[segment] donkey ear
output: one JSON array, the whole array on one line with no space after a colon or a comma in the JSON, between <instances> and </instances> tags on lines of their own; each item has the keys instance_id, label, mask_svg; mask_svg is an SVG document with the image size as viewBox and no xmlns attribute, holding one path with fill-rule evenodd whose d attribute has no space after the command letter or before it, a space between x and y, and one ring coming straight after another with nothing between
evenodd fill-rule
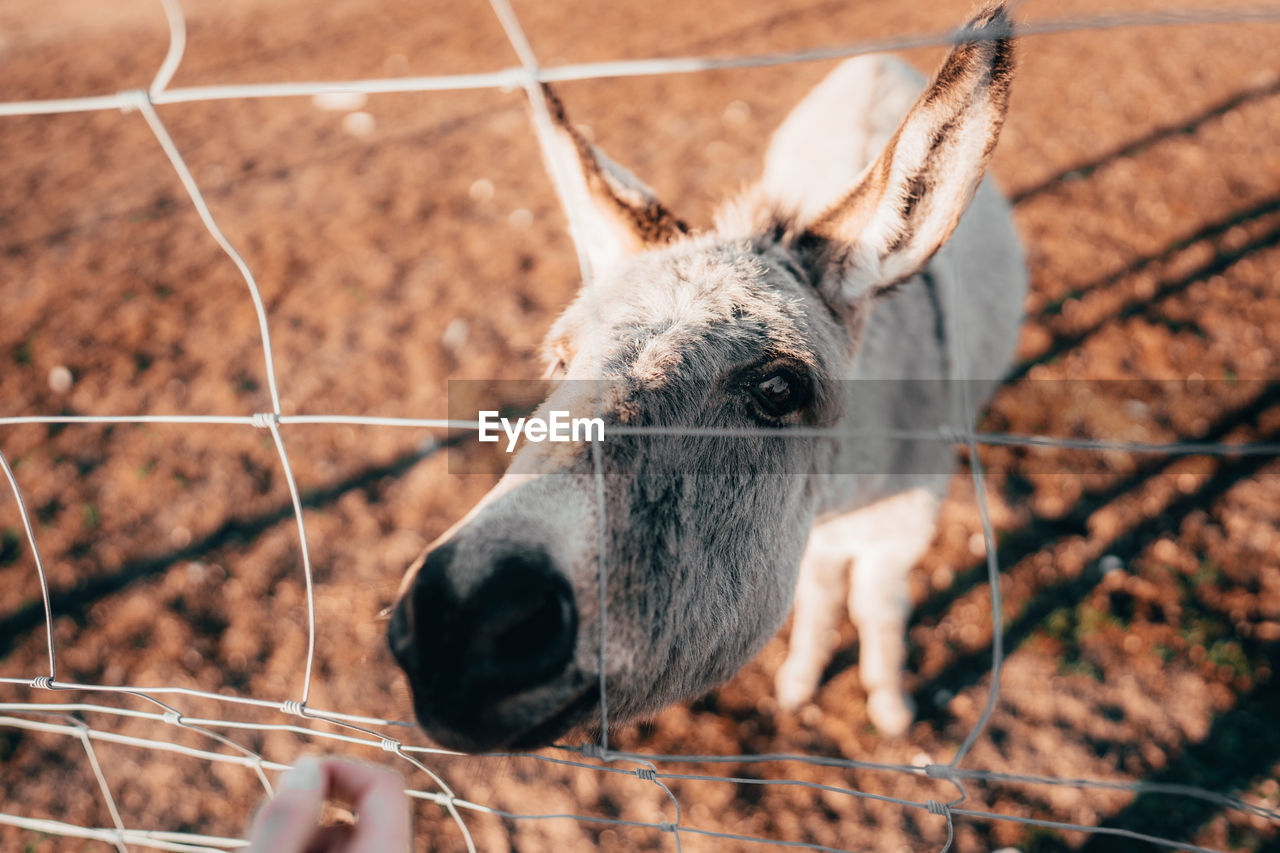
<instances>
[{"instance_id":1,"label":"donkey ear","mask_svg":"<svg viewBox=\"0 0 1280 853\"><path fill-rule=\"evenodd\" d=\"M817 268L824 293L839 307L882 293L921 269L950 236L980 184L1006 114L1009 84L1013 70L1012 30L1002 2L984 7L958 34L959 41L924 92L917 99L876 161L865 170L852 190L801 231L800 241L817 253Z\"/></svg>"},{"instance_id":2,"label":"donkey ear","mask_svg":"<svg viewBox=\"0 0 1280 853\"><path fill-rule=\"evenodd\" d=\"M576 164L577 168L568 177L569 203L590 214L578 226L588 233L576 235L585 247L594 270L605 269L627 255L649 248L666 244L688 233L688 226L665 207L648 187L589 143L568 118L562 102L547 84L542 85L556 129L562 162Z\"/></svg>"}]
</instances>

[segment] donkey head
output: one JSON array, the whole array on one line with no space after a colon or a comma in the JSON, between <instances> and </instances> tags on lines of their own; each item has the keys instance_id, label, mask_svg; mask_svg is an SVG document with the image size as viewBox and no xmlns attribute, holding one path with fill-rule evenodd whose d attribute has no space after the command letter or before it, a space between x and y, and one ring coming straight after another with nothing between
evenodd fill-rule
<instances>
[{"instance_id":1,"label":"donkey head","mask_svg":"<svg viewBox=\"0 0 1280 853\"><path fill-rule=\"evenodd\" d=\"M548 334L547 347L553 390L543 407L603 418L607 441L588 444L525 444L499 485L409 568L389 628L391 650L410 678L418 721L442 745L470 751L538 746L597 719L602 683L612 722L647 713L725 681L777 631L789 609L801 555L817 508L819 483L836 449L832 438L784 436L788 426L835 426L846 410L838 382L858 350L859 330L873 301L919 270L948 237L977 189L1004 117L1013 59L1002 5L980 12L880 154L825 212L806 219L776 194L759 187L731 206L714 231L695 236L649 190L594 149L571 127L554 95L548 95L566 154L579 168L569 182L581 207L592 212L578 232L596 274Z\"/></svg>"}]
</instances>

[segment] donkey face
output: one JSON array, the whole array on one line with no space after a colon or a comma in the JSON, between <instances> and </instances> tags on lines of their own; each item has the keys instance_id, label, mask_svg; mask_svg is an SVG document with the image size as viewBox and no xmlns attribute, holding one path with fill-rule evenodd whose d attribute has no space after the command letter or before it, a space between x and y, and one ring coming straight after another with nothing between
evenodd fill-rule
<instances>
[{"instance_id":1,"label":"donkey face","mask_svg":"<svg viewBox=\"0 0 1280 853\"><path fill-rule=\"evenodd\" d=\"M883 152L837 204L809 222L797 220L788 201L761 189L747 194L709 235L695 236L642 185L584 142L551 95L565 151L581 166L571 185L571 202L593 212L578 237L585 240L596 276L555 325L547 341L554 388L543 408L602 417L608 440L594 444L525 444L507 474L481 504L429 548L407 573L388 633L392 651L409 676L418 720L437 742L464 750L535 747L597 719L602 680L612 722L647 713L725 681L775 633L790 608L799 562L818 505L821 477L839 451L833 438L780 436L790 426L835 426L847 410L838 382L857 352L858 331L873 299L921 268L949 235L980 181L1004 113L1010 57L1007 35L957 46ZM998 5L979 15L970 25L1008 28Z\"/></svg>"}]
</instances>

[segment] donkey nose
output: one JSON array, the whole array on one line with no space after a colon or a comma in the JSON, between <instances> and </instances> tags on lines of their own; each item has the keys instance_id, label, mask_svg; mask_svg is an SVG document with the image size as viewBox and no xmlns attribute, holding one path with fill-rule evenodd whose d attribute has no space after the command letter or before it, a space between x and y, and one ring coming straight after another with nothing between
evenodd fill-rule
<instances>
[{"instance_id":1,"label":"donkey nose","mask_svg":"<svg viewBox=\"0 0 1280 853\"><path fill-rule=\"evenodd\" d=\"M412 593L398 604L387 632L392 651L409 676L416 698L432 706L447 704L456 712L469 710L550 681L565 670L573 654L577 630L577 614L569 584L542 549L524 546L504 550L486 566L455 566L458 556L449 544L430 555L413 584ZM473 570L485 578L465 595L458 594L449 574Z\"/></svg>"}]
</instances>

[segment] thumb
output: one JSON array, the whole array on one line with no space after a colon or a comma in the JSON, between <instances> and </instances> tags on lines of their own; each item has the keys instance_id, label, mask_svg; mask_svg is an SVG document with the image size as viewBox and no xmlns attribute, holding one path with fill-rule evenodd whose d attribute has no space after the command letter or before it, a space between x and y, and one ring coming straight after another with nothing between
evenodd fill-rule
<instances>
[{"instance_id":1,"label":"thumb","mask_svg":"<svg viewBox=\"0 0 1280 853\"><path fill-rule=\"evenodd\" d=\"M280 779L277 794L262 807L255 818L250 835L250 853L301 853L318 830L318 821L327 793L327 778L319 761L313 758L303 757Z\"/></svg>"}]
</instances>

